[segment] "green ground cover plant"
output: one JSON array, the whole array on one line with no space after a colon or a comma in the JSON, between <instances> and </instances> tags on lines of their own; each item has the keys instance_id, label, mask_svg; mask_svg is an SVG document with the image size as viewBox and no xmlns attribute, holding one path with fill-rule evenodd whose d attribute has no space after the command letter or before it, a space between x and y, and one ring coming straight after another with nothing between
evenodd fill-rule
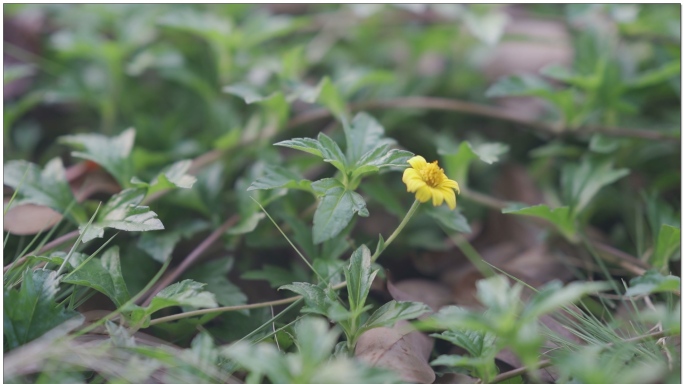
<instances>
[{"instance_id":1,"label":"green ground cover plant","mask_svg":"<svg viewBox=\"0 0 684 384\"><path fill-rule=\"evenodd\" d=\"M231 4L5 5L3 318L5 383L584 383L676 383L680 381L680 285L681 169L680 6L676 4L472 5Z\"/></svg>"}]
</instances>

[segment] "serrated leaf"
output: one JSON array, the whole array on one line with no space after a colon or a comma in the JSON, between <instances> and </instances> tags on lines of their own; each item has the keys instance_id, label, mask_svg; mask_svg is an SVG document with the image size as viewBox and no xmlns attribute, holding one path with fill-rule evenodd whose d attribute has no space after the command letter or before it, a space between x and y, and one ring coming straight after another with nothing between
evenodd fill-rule
<instances>
[{"instance_id":1,"label":"serrated leaf","mask_svg":"<svg viewBox=\"0 0 684 384\"><path fill-rule=\"evenodd\" d=\"M384 137L385 131L378 121L368 114L363 112L357 114L353 119L350 126L345 129L346 145L347 143L346 157L350 164L356 163L364 156L378 147L384 146L388 146L396 142L392 139Z\"/></svg>"},{"instance_id":2,"label":"serrated leaf","mask_svg":"<svg viewBox=\"0 0 684 384\"><path fill-rule=\"evenodd\" d=\"M151 301L149 306L144 309L148 316L155 312L168 307L177 306L187 306L197 308L213 308L218 306L214 294L203 290L204 284L188 279L173 284L160 291Z\"/></svg>"},{"instance_id":3,"label":"serrated leaf","mask_svg":"<svg viewBox=\"0 0 684 384\"><path fill-rule=\"evenodd\" d=\"M342 172L346 172L347 164L347 160L336 142L322 132L318 136L318 141L320 145L321 152L325 161L330 163Z\"/></svg>"},{"instance_id":4,"label":"serrated leaf","mask_svg":"<svg viewBox=\"0 0 684 384\"><path fill-rule=\"evenodd\" d=\"M353 179L366 173L377 172L383 168L394 167L400 169L408 167L407 161L415 155L411 152L395 149L389 150L388 145L377 146L374 150L368 152L359 159L355 165L355 168L351 175Z\"/></svg>"},{"instance_id":5,"label":"serrated leaf","mask_svg":"<svg viewBox=\"0 0 684 384\"><path fill-rule=\"evenodd\" d=\"M363 329L369 329L377 327L392 327L397 321L402 320L414 319L426 313L431 312L431 310L426 304L417 302L400 302L392 300L377 309L368 319L363 325Z\"/></svg>"},{"instance_id":6,"label":"serrated leaf","mask_svg":"<svg viewBox=\"0 0 684 384\"><path fill-rule=\"evenodd\" d=\"M347 190L345 188L337 186L326 190L315 212L313 222L313 238L315 244L319 244L339 234L349 223L356 212L359 216L366 217L369 215L365 202L362 196L355 192Z\"/></svg>"},{"instance_id":7,"label":"serrated leaf","mask_svg":"<svg viewBox=\"0 0 684 384\"><path fill-rule=\"evenodd\" d=\"M681 291L681 282L679 277L672 275L664 276L656 270L649 270L643 275L630 280L630 286L625 293L626 296L631 296L644 295L661 292L677 292Z\"/></svg>"},{"instance_id":8,"label":"serrated leaf","mask_svg":"<svg viewBox=\"0 0 684 384\"><path fill-rule=\"evenodd\" d=\"M264 175L252 183L246 191L259 190L268 190L278 188L299 189L314 193L311 187L311 181L304 179L299 175L283 167L270 165L264 169Z\"/></svg>"},{"instance_id":9,"label":"serrated leaf","mask_svg":"<svg viewBox=\"0 0 684 384\"><path fill-rule=\"evenodd\" d=\"M611 159L600 160L596 159L584 158L579 166L572 164L567 165L562 172L562 182L568 201L574 212L576 214L582 211L601 188L612 183L625 176L630 173L628 169L613 169L613 165Z\"/></svg>"},{"instance_id":10,"label":"serrated leaf","mask_svg":"<svg viewBox=\"0 0 684 384\"><path fill-rule=\"evenodd\" d=\"M59 139L59 142L66 144L78 150L72 152L72 156L89 160L97 163L109 172L123 186L128 185L132 175L132 165L130 155L135 139L135 129L129 128L117 136L111 138L98 134L81 134L64 136Z\"/></svg>"},{"instance_id":11,"label":"serrated leaf","mask_svg":"<svg viewBox=\"0 0 684 384\"><path fill-rule=\"evenodd\" d=\"M680 248L681 240L680 228L665 224L662 224L658 232L658 236L655 244L655 248L651 258L651 262L653 266L659 269L664 268L668 265L669 261L678 250Z\"/></svg>"},{"instance_id":12,"label":"serrated leaf","mask_svg":"<svg viewBox=\"0 0 684 384\"><path fill-rule=\"evenodd\" d=\"M425 205L425 212L443 226L451 230L462 233L470 233L471 229L465 217L459 210L452 210L445 206L436 207L429 205Z\"/></svg>"},{"instance_id":13,"label":"serrated leaf","mask_svg":"<svg viewBox=\"0 0 684 384\"><path fill-rule=\"evenodd\" d=\"M127 231L148 231L165 229L155 212L149 210L149 207L136 205L145 197L146 190L142 188L131 188L123 191L111 197L99 213L95 221L89 227L85 224L80 226L79 231L84 234L82 240L84 243L96 238L101 238L104 234L104 228L112 228Z\"/></svg>"},{"instance_id":14,"label":"serrated leaf","mask_svg":"<svg viewBox=\"0 0 684 384\"><path fill-rule=\"evenodd\" d=\"M4 166L4 176L3 183L17 190L18 199L13 204L29 203L49 207L64 214L75 199L67 182L63 165L60 158L54 158L48 162L42 172L37 165L22 160L6 162ZM71 212L77 218L83 218L85 214L80 206L75 205L71 208Z\"/></svg>"},{"instance_id":15,"label":"serrated leaf","mask_svg":"<svg viewBox=\"0 0 684 384\"><path fill-rule=\"evenodd\" d=\"M540 289L528 303L523 314L527 319L535 319L543 315L572 304L586 294L599 292L610 288L609 284L605 282L573 282L564 287L560 281L552 281Z\"/></svg>"},{"instance_id":16,"label":"serrated leaf","mask_svg":"<svg viewBox=\"0 0 684 384\"><path fill-rule=\"evenodd\" d=\"M304 362L308 365L317 366L329 359L329 357L339 337L339 331L329 329L328 321L314 316L306 316L297 322L294 328L298 348L298 352Z\"/></svg>"},{"instance_id":17,"label":"serrated leaf","mask_svg":"<svg viewBox=\"0 0 684 384\"><path fill-rule=\"evenodd\" d=\"M345 270L345 277L347 284L348 298L351 312L356 313L363 308L370 289L371 284L378 271L371 271L371 257L370 250L364 245L362 245L354 251L350 258L349 266Z\"/></svg>"},{"instance_id":18,"label":"serrated leaf","mask_svg":"<svg viewBox=\"0 0 684 384\"><path fill-rule=\"evenodd\" d=\"M77 259L72 257L71 263L74 271L66 275L61 281L65 283L84 286L94 289L104 294L112 300L116 305L118 309L131 298L121 272L119 253L119 249L115 246L107 249L102 256L101 259L93 258L83 264Z\"/></svg>"},{"instance_id":19,"label":"serrated leaf","mask_svg":"<svg viewBox=\"0 0 684 384\"><path fill-rule=\"evenodd\" d=\"M284 289L292 291L302 296L305 300L306 306L303 310L305 312L319 314L325 316L330 316L331 310L336 301L332 298L320 287L312 284L301 282L294 282L294 283L282 286L278 289Z\"/></svg>"},{"instance_id":20,"label":"serrated leaf","mask_svg":"<svg viewBox=\"0 0 684 384\"><path fill-rule=\"evenodd\" d=\"M78 316L78 312L67 310L55 301L59 282L56 272L52 271L39 269L34 271L29 269L23 273L23 281L19 289L4 289L3 295L4 301L3 327L6 348L10 350L18 347L41 336L52 329L75 316Z\"/></svg>"},{"instance_id":21,"label":"serrated leaf","mask_svg":"<svg viewBox=\"0 0 684 384\"><path fill-rule=\"evenodd\" d=\"M539 217L548 221L555 225L558 230L568 239L574 239L577 230L576 225L570 213L570 207L561 207L552 209L547 206L542 204L534 206L525 206L521 204L513 204L502 210L502 213L507 214L512 214Z\"/></svg>"}]
</instances>

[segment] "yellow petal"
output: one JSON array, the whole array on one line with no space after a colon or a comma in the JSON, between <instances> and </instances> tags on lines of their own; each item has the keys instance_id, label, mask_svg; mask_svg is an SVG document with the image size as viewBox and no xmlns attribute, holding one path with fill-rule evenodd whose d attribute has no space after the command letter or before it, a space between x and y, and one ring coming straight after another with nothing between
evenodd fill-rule
<instances>
[{"instance_id":1,"label":"yellow petal","mask_svg":"<svg viewBox=\"0 0 684 384\"><path fill-rule=\"evenodd\" d=\"M416 156L408 160L408 162L411 166L413 168L417 170L420 170L424 168L427 164L426 160L421 156Z\"/></svg>"},{"instance_id":2,"label":"yellow petal","mask_svg":"<svg viewBox=\"0 0 684 384\"><path fill-rule=\"evenodd\" d=\"M460 189L458 184L456 181L448 179L446 179L442 181L439 186L441 188L452 188L456 190L460 193Z\"/></svg>"},{"instance_id":3,"label":"yellow petal","mask_svg":"<svg viewBox=\"0 0 684 384\"><path fill-rule=\"evenodd\" d=\"M437 189L433 189L432 194L432 198L433 206L440 206L443 202L444 196L443 192Z\"/></svg>"},{"instance_id":4,"label":"yellow petal","mask_svg":"<svg viewBox=\"0 0 684 384\"><path fill-rule=\"evenodd\" d=\"M452 189L447 189L443 191L444 200L445 200L449 208L449 209L454 210L456 207L456 197Z\"/></svg>"},{"instance_id":5,"label":"yellow petal","mask_svg":"<svg viewBox=\"0 0 684 384\"><path fill-rule=\"evenodd\" d=\"M423 187L426 187L427 185L425 182L420 179L413 178L405 182L407 186L407 192L414 192Z\"/></svg>"},{"instance_id":6,"label":"yellow petal","mask_svg":"<svg viewBox=\"0 0 684 384\"><path fill-rule=\"evenodd\" d=\"M423 203L429 200L432 196L432 190L429 186L425 185L425 186L418 188L415 195L417 200L418 200L422 203Z\"/></svg>"}]
</instances>

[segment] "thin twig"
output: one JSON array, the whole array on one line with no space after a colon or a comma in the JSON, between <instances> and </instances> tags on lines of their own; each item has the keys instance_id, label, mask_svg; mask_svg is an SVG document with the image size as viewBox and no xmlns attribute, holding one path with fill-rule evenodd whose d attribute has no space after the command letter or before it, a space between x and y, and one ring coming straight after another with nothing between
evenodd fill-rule
<instances>
[{"instance_id":1,"label":"thin twig","mask_svg":"<svg viewBox=\"0 0 684 384\"><path fill-rule=\"evenodd\" d=\"M233 215L223 223L220 227L215 230L206 238L184 259L180 265L173 270L167 275L149 291L149 294L142 295L140 301L143 297L147 297L143 305L148 305L152 299L156 294L174 281L193 264L204 251L217 240L223 233L236 224L239 219L239 215Z\"/></svg>"},{"instance_id":2,"label":"thin twig","mask_svg":"<svg viewBox=\"0 0 684 384\"><path fill-rule=\"evenodd\" d=\"M490 384L498 383L514 377L519 376L527 372L528 368L524 366L498 375L488 382ZM664 331L661 331L622 340L622 342L627 343L640 342L655 338L661 338L669 334L671 332ZM539 362L536 369L542 369L552 365L552 361L549 359L544 359ZM616 343L608 343L603 346L603 348L611 348ZM478 383L482 382L480 379Z\"/></svg>"}]
</instances>

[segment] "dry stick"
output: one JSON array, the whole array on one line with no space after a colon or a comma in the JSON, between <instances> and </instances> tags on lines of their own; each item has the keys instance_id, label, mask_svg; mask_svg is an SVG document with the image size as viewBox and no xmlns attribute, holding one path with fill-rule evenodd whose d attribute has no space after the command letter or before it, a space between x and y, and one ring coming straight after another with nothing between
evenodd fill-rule
<instances>
[{"instance_id":1,"label":"dry stick","mask_svg":"<svg viewBox=\"0 0 684 384\"><path fill-rule=\"evenodd\" d=\"M622 129L616 127L586 126L577 129L569 130L558 124L551 124L520 117L505 111L500 108L452 99L429 97L404 97L391 99L352 103L348 107L353 110L376 109L409 108L444 110L452 111L481 116L516 123L533 131L557 136L573 134L582 135L597 133L613 137L627 137L653 140L674 141L680 142L675 135L650 130ZM331 113L323 108L302 113L291 120L289 126L295 126L330 117Z\"/></svg>"},{"instance_id":2,"label":"dry stick","mask_svg":"<svg viewBox=\"0 0 684 384\"><path fill-rule=\"evenodd\" d=\"M146 296L147 298L144 303L145 306L149 304L152 299L157 293L170 284L182 274L189 266L193 264L200 255L220 237L223 233L236 224L239 219L239 215L233 215L223 223L220 227L215 230L206 238L183 260L181 264L163 278L160 282L156 284L154 288L150 290L149 294L143 295L139 300Z\"/></svg>"},{"instance_id":3,"label":"dry stick","mask_svg":"<svg viewBox=\"0 0 684 384\"><path fill-rule=\"evenodd\" d=\"M519 376L523 374L527 371L527 367L521 367L498 375L488 382L488 384L493 384L498 383L513 377ZM654 338L660 338L665 336L671 332L665 331L660 331L650 334L644 335L622 340L622 342L628 343L645 341ZM552 365L551 359L545 359L540 361L536 369L542 369ZM603 346L603 348L608 348L612 347L615 343L608 343ZM477 383L483 383L480 379Z\"/></svg>"}]
</instances>

